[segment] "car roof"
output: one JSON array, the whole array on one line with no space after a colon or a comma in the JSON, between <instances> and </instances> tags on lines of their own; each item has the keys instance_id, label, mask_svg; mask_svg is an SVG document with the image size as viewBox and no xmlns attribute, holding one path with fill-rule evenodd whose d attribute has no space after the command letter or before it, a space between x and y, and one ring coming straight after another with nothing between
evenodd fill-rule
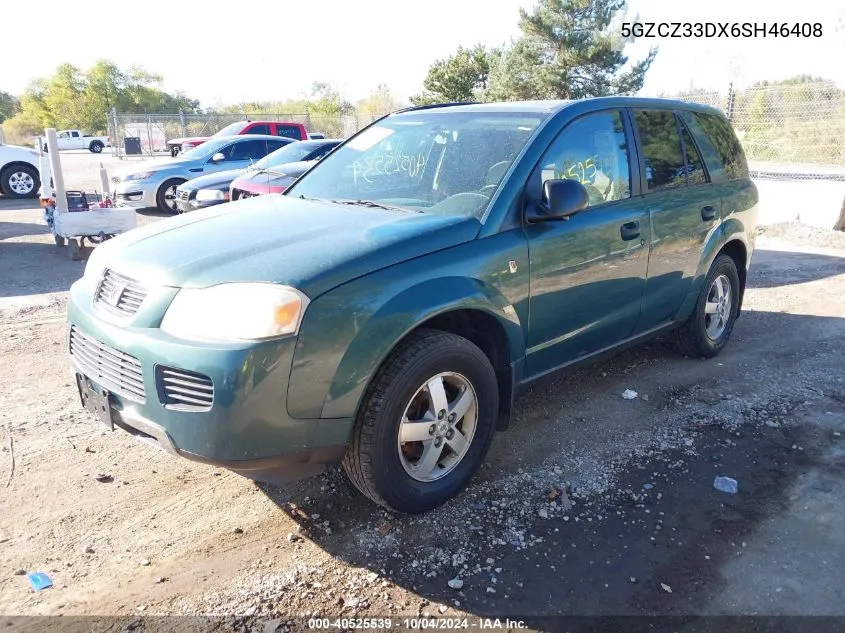
<instances>
[{"instance_id":1,"label":"car roof","mask_svg":"<svg viewBox=\"0 0 845 633\"><path fill-rule=\"evenodd\" d=\"M478 103L450 103L411 107L397 111L394 115L419 114L428 111L439 113L460 113L464 112L492 114L497 113L537 113L550 115L559 112L565 108L577 104L595 105L595 110L614 107L679 109L721 114L721 111L706 105L672 99L622 96L611 96L609 97L596 97L574 100L542 100Z\"/></svg>"}]
</instances>

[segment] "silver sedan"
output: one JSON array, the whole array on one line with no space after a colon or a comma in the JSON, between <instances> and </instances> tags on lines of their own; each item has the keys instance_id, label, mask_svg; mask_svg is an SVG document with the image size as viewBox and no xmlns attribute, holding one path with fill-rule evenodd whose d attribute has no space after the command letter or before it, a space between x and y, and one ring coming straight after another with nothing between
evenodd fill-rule
<instances>
[{"instance_id":1,"label":"silver sedan","mask_svg":"<svg viewBox=\"0 0 845 633\"><path fill-rule=\"evenodd\" d=\"M220 171L245 168L288 143L290 139L264 135L241 135L212 139L174 158L163 159L140 163L117 174L112 179L116 204L138 208L156 207L164 213L176 213L176 190L179 185L193 178Z\"/></svg>"}]
</instances>

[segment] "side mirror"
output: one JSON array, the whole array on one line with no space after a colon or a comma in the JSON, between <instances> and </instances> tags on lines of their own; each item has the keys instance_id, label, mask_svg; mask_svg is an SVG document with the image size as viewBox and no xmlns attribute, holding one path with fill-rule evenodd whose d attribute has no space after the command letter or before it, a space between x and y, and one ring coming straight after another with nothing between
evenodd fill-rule
<instances>
[{"instance_id":1,"label":"side mirror","mask_svg":"<svg viewBox=\"0 0 845 633\"><path fill-rule=\"evenodd\" d=\"M217 152L219 153L214 154L211 159L211 162L216 163L224 161L226 157L224 156L226 155L221 152Z\"/></svg>"},{"instance_id":2,"label":"side mirror","mask_svg":"<svg viewBox=\"0 0 845 633\"><path fill-rule=\"evenodd\" d=\"M543 184L543 198L541 202L537 203L527 216L528 222L540 222L550 220L564 220L586 208L589 203L589 195L587 190L579 181L572 179L548 179Z\"/></svg>"}]
</instances>

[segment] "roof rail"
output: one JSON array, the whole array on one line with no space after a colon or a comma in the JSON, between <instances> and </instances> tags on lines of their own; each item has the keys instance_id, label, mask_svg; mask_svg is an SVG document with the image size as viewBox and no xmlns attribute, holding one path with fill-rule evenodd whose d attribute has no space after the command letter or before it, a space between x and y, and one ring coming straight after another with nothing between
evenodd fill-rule
<instances>
[{"instance_id":1,"label":"roof rail","mask_svg":"<svg viewBox=\"0 0 845 633\"><path fill-rule=\"evenodd\" d=\"M394 111L394 113L401 113L405 112L437 108L466 105L473 105L481 102L445 102L443 103L427 104L423 105L411 106Z\"/></svg>"}]
</instances>

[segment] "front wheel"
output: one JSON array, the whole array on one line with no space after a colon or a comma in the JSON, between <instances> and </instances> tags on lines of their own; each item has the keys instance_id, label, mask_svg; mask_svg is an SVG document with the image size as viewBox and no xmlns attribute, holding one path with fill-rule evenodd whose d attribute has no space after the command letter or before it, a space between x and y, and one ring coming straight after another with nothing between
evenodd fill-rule
<instances>
[{"instance_id":1,"label":"front wheel","mask_svg":"<svg viewBox=\"0 0 845 633\"><path fill-rule=\"evenodd\" d=\"M38 172L35 168L25 165L17 165L4 169L0 175L0 190L8 196L12 198L30 198L37 197L40 184Z\"/></svg>"},{"instance_id":2,"label":"front wheel","mask_svg":"<svg viewBox=\"0 0 845 633\"><path fill-rule=\"evenodd\" d=\"M673 345L678 352L685 356L711 358L717 355L728 341L738 313L740 290L740 282L736 265L731 257L723 254L717 257L711 266L692 314L686 323L674 332Z\"/></svg>"},{"instance_id":3,"label":"front wheel","mask_svg":"<svg viewBox=\"0 0 845 633\"><path fill-rule=\"evenodd\" d=\"M169 179L162 184L159 188L156 195L156 201L158 210L164 213L175 214L179 211L176 204L176 188L186 181L182 179Z\"/></svg>"},{"instance_id":4,"label":"front wheel","mask_svg":"<svg viewBox=\"0 0 845 633\"><path fill-rule=\"evenodd\" d=\"M391 510L406 513L424 512L440 505L464 488L483 461L492 440L498 408L498 388L494 370L485 354L473 343L455 334L434 330L421 330L409 336L388 358L377 373L366 393L342 465L351 482L365 495L375 502Z\"/></svg>"},{"instance_id":5,"label":"front wheel","mask_svg":"<svg viewBox=\"0 0 845 633\"><path fill-rule=\"evenodd\" d=\"M89 151L93 153L101 153L105 145L100 141L93 141L89 147Z\"/></svg>"}]
</instances>

